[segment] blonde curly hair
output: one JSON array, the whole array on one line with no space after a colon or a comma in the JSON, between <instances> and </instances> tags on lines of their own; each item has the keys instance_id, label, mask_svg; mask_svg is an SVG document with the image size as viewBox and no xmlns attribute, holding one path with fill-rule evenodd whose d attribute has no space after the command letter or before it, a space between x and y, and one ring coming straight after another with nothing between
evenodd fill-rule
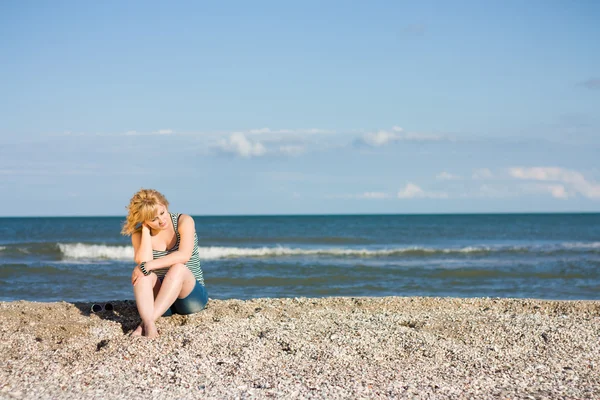
<instances>
[{"instance_id":1,"label":"blonde curly hair","mask_svg":"<svg viewBox=\"0 0 600 400\"><path fill-rule=\"evenodd\" d=\"M163 204L167 209L169 204L165 196L156 190L152 189L142 189L133 195L128 206L127 205L128 214L121 230L121 234L128 236L141 229L141 227L137 226L147 220L150 220L156 217L158 207Z\"/></svg>"}]
</instances>

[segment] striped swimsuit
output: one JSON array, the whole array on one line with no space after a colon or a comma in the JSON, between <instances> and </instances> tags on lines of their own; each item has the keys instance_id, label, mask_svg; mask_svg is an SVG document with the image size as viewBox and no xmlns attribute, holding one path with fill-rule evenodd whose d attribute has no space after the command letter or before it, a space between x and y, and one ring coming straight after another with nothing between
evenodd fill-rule
<instances>
[{"instance_id":1,"label":"striped swimsuit","mask_svg":"<svg viewBox=\"0 0 600 400\"><path fill-rule=\"evenodd\" d=\"M201 268L199 255L198 240L196 232L194 232L194 245L192 254L186 265L188 269L192 272L196 279L200 284L204 285L203 273ZM175 245L170 249L164 251L152 250L153 255L153 259L158 259L178 250L180 242L180 235L178 231L178 221L180 214L169 213L171 217L177 239ZM152 271L162 280L170 268L166 268L156 269Z\"/></svg>"}]
</instances>

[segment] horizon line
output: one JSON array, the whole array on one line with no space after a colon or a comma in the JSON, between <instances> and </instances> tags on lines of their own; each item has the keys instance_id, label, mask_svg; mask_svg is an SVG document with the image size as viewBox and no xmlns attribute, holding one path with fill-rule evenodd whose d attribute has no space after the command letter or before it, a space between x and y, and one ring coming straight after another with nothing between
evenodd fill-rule
<instances>
[{"instance_id":1,"label":"horizon line","mask_svg":"<svg viewBox=\"0 0 600 400\"><path fill-rule=\"evenodd\" d=\"M600 211L505 211L483 212L447 212L399 213L309 213L287 214L205 214L183 213L195 217L313 217L336 216L452 216L461 215L465 216L472 215L553 215L600 214ZM82 214L80 215L28 215L0 216L0 218L125 218L127 215L96 215Z\"/></svg>"}]
</instances>

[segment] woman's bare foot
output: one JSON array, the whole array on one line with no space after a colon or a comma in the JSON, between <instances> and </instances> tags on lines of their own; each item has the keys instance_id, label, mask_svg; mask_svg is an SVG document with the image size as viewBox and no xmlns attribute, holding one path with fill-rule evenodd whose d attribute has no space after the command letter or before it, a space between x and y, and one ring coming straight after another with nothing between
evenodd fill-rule
<instances>
[{"instance_id":1,"label":"woman's bare foot","mask_svg":"<svg viewBox=\"0 0 600 400\"><path fill-rule=\"evenodd\" d=\"M151 324L144 324L143 330L144 332L144 336L150 338L154 338L158 337L158 331L153 321Z\"/></svg>"},{"instance_id":2,"label":"woman's bare foot","mask_svg":"<svg viewBox=\"0 0 600 400\"><path fill-rule=\"evenodd\" d=\"M142 336L144 332L143 331L143 324L140 324L131 334L131 336L135 336L138 337Z\"/></svg>"}]
</instances>

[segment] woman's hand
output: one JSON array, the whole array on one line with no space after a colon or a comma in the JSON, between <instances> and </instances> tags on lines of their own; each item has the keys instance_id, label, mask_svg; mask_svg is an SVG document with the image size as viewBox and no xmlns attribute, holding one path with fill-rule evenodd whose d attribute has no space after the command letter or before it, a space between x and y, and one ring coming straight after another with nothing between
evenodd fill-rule
<instances>
[{"instance_id":1,"label":"woman's hand","mask_svg":"<svg viewBox=\"0 0 600 400\"><path fill-rule=\"evenodd\" d=\"M131 279L131 281L134 287L138 279L145 276L141 270L139 265L138 265L133 269Z\"/></svg>"}]
</instances>

